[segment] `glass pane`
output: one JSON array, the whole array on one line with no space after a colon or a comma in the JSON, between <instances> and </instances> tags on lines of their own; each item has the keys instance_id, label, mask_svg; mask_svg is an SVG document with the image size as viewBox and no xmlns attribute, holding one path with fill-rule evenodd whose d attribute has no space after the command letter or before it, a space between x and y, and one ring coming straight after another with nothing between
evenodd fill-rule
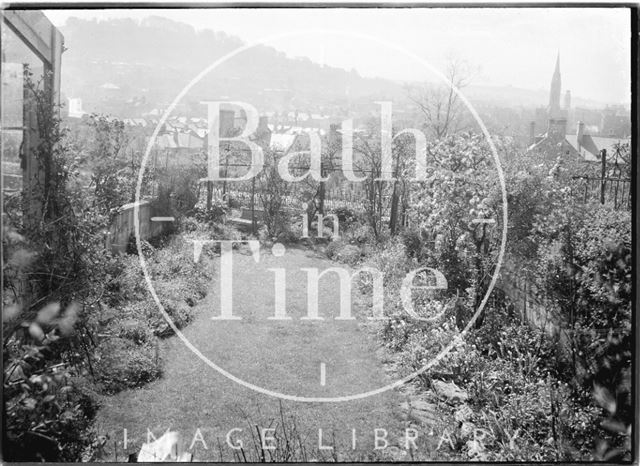
<instances>
[{"instance_id":1,"label":"glass pane","mask_svg":"<svg viewBox=\"0 0 640 466\"><path fill-rule=\"evenodd\" d=\"M24 69L22 64L18 63L2 63L2 129L13 129L22 128L23 124L23 77Z\"/></svg>"},{"instance_id":2,"label":"glass pane","mask_svg":"<svg viewBox=\"0 0 640 466\"><path fill-rule=\"evenodd\" d=\"M2 62L3 66L8 63L13 63L27 65L33 74L32 78L36 83L41 82L44 74L44 65L37 55L33 53L31 49L3 22L1 27L2 31Z\"/></svg>"},{"instance_id":3,"label":"glass pane","mask_svg":"<svg viewBox=\"0 0 640 466\"><path fill-rule=\"evenodd\" d=\"M40 87L44 86L44 64L18 36L3 21L1 25L2 33L2 58L0 115L2 146L2 185L5 192L19 191L22 187L22 172L20 155L24 132L24 71L27 66L32 73L32 81Z\"/></svg>"},{"instance_id":4,"label":"glass pane","mask_svg":"<svg viewBox=\"0 0 640 466\"><path fill-rule=\"evenodd\" d=\"M4 191L15 191L22 189L22 173L20 155L20 146L22 142L22 131L18 130L2 130L2 165L3 187Z\"/></svg>"}]
</instances>

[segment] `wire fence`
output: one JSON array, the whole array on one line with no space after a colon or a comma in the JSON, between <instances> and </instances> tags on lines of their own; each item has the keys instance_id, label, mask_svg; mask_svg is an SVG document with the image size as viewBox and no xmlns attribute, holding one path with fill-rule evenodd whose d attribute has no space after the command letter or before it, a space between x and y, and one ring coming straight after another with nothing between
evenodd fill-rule
<instances>
[{"instance_id":1,"label":"wire fence","mask_svg":"<svg viewBox=\"0 0 640 466\"><path fill-rule=\"evenodd\" d=\"M367 214L369 206L367 192L362 183L352 183L333 175L337 171L323 166L323 170L329 177L320 196L315 191L316 187L311 187L301 183L290 183L283 191L281 202L282 207L288 210L303 210L303 203L307 203L314 199L316 203L321 198L324 212L344 208L360 214ZM632 204L632 188L631 179L618 177L575 176L571 179L570 188L575 201L586 203L600 203L617 209L630 209ZM220 201L231 200L244 208L261 209L261 199L266 193L263 186L259 183L246 181L242 182L229 182L225 184L216 184L213 189L213 199ZM389 218L392 202L391 190L382 190L380 202L381 210L378 214L383 218ZM309 167L290 167L292 174L297 175L306 171ZM401 204L410 205L409 199L403 199L409 192L403 190ZM247 164L229 164L235 168L248 169ZM405 218L402 223L409 222Z\"/></svg>"},{"instance_id":2,"label":"wire fence","mask_svg":"<svg viewBox=\"0 0 640 466\"><path fill-rule=\"evenodd\" d=\"M630 209L632 201L632 185L630 179L622 178L576 176L571 179L573 179L572 192L576 200L586 203L595 202L612 206L616 209Z\"/></svg>"},{"instance_id":3,"label":"wire fence","mask_svg":"<svg viewBox=\"0 0 640 466\"><path fill-rule=\"evenodd\" d=\"M329 211L341 208L347 208L358 213L365 213L367 204L364 193L355 191L340 189L326 189L324 195L324 208ZM231 184L225 188L218 186L213 188L213 199L220 201L229 198L237 202L243 207L250 207L251 203L252 195L255 196L255 203L260 203L261 190L257 189L252 192L251 187L239 186L236 184ZM289 209L302 209L303 202L306 202L305 196L301 195L300 191L293 189L282 196L282 202L283 206ZM387 209L391 201L390 195L385 203L383 199L383 204Z\"/></svg>"}]
</instances>

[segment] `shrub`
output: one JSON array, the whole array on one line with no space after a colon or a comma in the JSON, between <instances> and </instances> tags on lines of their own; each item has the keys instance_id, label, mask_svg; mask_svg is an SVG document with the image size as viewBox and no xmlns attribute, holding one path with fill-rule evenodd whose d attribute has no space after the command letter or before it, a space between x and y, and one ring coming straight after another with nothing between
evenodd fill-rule
<instances>
[{"instance_id":1,"label":"shrub","mask_svg":"<svg viewBox=\"0 0 640 466\"><path fill-rule=\"evenodd\" d=\"M112 330L114 335L121 338L130 340L139 345L153 343L153 332L147 323L138 319L133 318L129 318L118 322L109 330Z\"/></svg>"},{"instance_id":2,"label":"shrub","mask_svg":"<svg viewBox=\"0 0 640 466\"><path fill-rule=\"evenodd\" d=\"M5 342L3 393L5 430L4 459L12 461L75 461L91 440L87 430L95 413L97 405L95 394L77 373L74 366L64 361L52 360L52 355L59 355L69 343L59 336L66 333L70 328L58 319L55 330L47 331L54 317L51 311L57 308L51 305L41 310L36 320L27 325L28 329L26 340L12 333Z\"/></svg>"},{"instance_id":3,"label":"shrub","mask_svg":"<svg viewBox=\"0 0 640 466\"><path fill-rule=\"evenodd\" d=\"M296 244L300 237L295 231L290 228L285 228L279 232L276 238L277 242L285 244Z\"/></svg>"},{"instance_id":4,"label":"shrub","mask_svg":"<svg viewBox=\"0 0 640 466\"><path fill-rule=\"evenodd\" d=\"M195 306L196 303L206 295L207 287L206 281L201 277L195 275L192 280L180 275L174 280L153 280L154 289L161 301L168 300L174 300L186 303L190 306Z\"/></svg>"},{"instance_id":5,"label":"shrub","mask_svg":"<svg viewBox=\"0 0 640 466\"><path fill-rule=\"evenodd\" d=\"M376 242L376 239L372 229L369 225L360 224L356 224L353 228L346 230L344 234L343 233L343 238L346 242L354 244L364 244L366 243L371 244Z\"/></svg>"},{"instance_id":6,"label":"shrub","mask_svg":"<svg viewBox=\"0 0 640 466\"><path fill-rule=\"evenodd\" d=\"M193 320L193 310L187 305L185 301L176 299L170 299L161 301L165 310L172 320L178 329L182 329Z\"/></svg>"},{"instance_id":7,"label":"shrub","mask_svg":"<svg viewBox=\"0 0 640 466\"><path fill-rule=\"evenodd\" d=\"M196 263L193 256L193 245L187 240L174 237L166 247L158 251L148 260L148 270L153 279L153 285L159 295L174 299L183 300L191 306L204 297L208 289L211 277L211 267L206 258L206 253L202 255L200 261Z\"/></svg>"},{"instance_id":8,"label":"shrub","mask_svg":"<svg viewBox=\"0 0 640 466\"><path fill-rule=\"evenodd\" d=\"M409 229L402 231L401 236L402 243L404 244L407 256L407 257L411 258L415 258L417 260L422 260L422 247L423 239L420 231L416 229Z\"/></svg>"},{"instance_id":9,"label":"shrub","mask_svg":"<svg viewBox=\"0 0 640 466\"><path fill-rule=\"evenodd\" d=\"M341 229L342 231L346 231L348 229L359 220L359 216L352 210L346 207L339 207L330 212L337 216L340 223Z\"/></svg>"},{"instance_id":10,"label":"shrub","mask_svg":"<svg viewBox=\"0 0 640 466\"><path fill-rule=\"evenodd\" d=\"M339 250L345 246L345 243L341 240L336 240L338 241L333 241L331 242L326 246L325 253L329 259L335 259Z\"/></svg>"},{"instance_id":11,"label":"shrub","mask_svg":"<svg viewBox=\"0 0 640 466\"><path fill-rule=\"evenodd\" d=\"M197 220L193 217L183 217L180 221L180 228L185 232L193 232L198 230L199 225L199 221Z\"/></svg>"},{"instance_id":12,"label":"shrub","mask_svg":"<svg viewBox=\"0 0 640 466\"><path fill-rule=\"evenodd\" d=\"M228 240L239 241L243 239L241 233L235 228L229 225L223 224L215 225L211 231L210 239L224 240ZM234 247L238 247L235 244Z\"/></svg>"},{"instance_id":13,"label":"shrub","mask_svg":"<svg viewBox=\"0 0 640 466\"><path fill-rule=\"evenodd\" d=\"M242 207L242 203L241 200L237 199L234 197L230 195L228 197L228 204L229 208L237 209Z\"/></svg>"},{"instance_id":14,"label":"shrub","mask_svg":"<svg viewBox=\"0 0 640 466\"><path fill-rule=\"evenodd\" d=\"M364 256L364 248L356 245L346 243L344 240L340 239L328 243L325 249L325 253L329 259L335 260L351 266L355 266L361 261Z\"/></svg>"},{"instance_id":15,"label":"shrub","mask_svg":"<svg viewBox=\"0 0 640 466\"><path fill-rule=\"evenodd\" d=\"M211 208L207 209L206 205L199 203L193 208L193 217L199 222L209 225L214 225L223 223L224 220L229 211L227 206L222 202L216 201L212 203Z\"/></svg>"},{"instance_id":16,"label":"shrub","mask_svg":"<svg viewBox=\"0 0 640 466\"><path fill-rule=\"evenodd\" d=\"M537 262L540 279L551 299L560 311L561 325L572 330L567 351L571 353L572 366L566 375L589 389L598 364L596 357L606 352L610 342L609 335L615 338L622 337L630 333L631 311L632 270L631 247L631 225L629 212L616 212L604 206L583 211L571 211L566 215L554 220L553 224L547 227L550 232ZM620 371L629 360L622 357ZM609 390L616 392L616 387L608 386Z\"/></svg>"},{"instance_id":17,"label":"shrub","mask_svg":"<svg viewBox=\"0 0 640 466\"><path fill-rule=\"evenodd\" d=\"M375 267L382 271L384 275L385 282L392 286L396 285L396 289L401 281L409 270L416 267L416 262L412 263L407 259L405 246L400 242L396 240L391 240L386 244L376 249L374 253L370 255L370 263Z\"/></svg>"},{"instance_id":18,"label":"shrub","mask_svg":"<svg viewBox=\"0 0 640 466\"><path fill-rule=\"evenodd\" d=\"M106 393L112 394L127 388L138 387L156 379L161 375L160 361L155 349L149 345L138 345L132 341L124 338L114 337L101 342L96 349L95 365L94 369L96 378Z\"/></svg>"},{"instance_id":19,"label":"shrub","mask_svg":"<svg viewBox=\"0 0 640 466\"><path fill-rule=\"evenodd\" d=\"M410 318L396 317L393 322L386 328L387 336L393 336L389 346L400 350L399 356L401 363L411 371L417 370L433 360L450 344L458 337L459 333L456 328L454 319L450 316L444 316L439 322L421 322L417 323ZM423 379L427 382L435 378L452 381L458 384L463 384L472 379L483 366L479 353L473 345L460 341L446 356L424 373Z\"/></svg>"},{"instance_id":20,"label":"shrub","mask_svg":"<svg viewBox=\"0 0 640 466\"><path fill-rule=\"evenodd\" d=\"M155 237L148 240L141 239L140 242L142 251L144 256L147 257L154 252L157 247L162 247L162 242L165 240L169 233L165 231L163 234ZM138 252L137 241L135 234L131 233L128 239L125 251L128 256L138 256Z\"/></svg>"},{"instance_id":21,"label":"shrub","mask_svg":"<svg viewBox=\"0 0 640 466\"><path fill-rule=\"evenodd\" d=\"M91 136L80 150L67 139L47 89L32 83L28 69L25 75L25 97L38 113L39 144L29 155L47 174L47 182L38 187L34 195L46 199L36 221L23 217L21 195L12 196L17 202L4 203L3 226L3 359L6 370L3 388L5 440L3 459L37 461L78 461L84 448L90 449L93 434L88 430L96 407L92 386L95 381L107 393L141 385L160 376L160 367L154 344L157 340L146 323L153 307L138 260L135 244L127 251L135 255L113 256L104 249L104 231L108 225L110 212L133 199L140 155L133 150L124 157L130 139L121 121L95 116L89 120ZM172 316L183 325L192 318L187 302L202 295L207 269L193 264L190 244L174 242L166 236L143 242L142 251L151 269L160 272L167 265L177 264L182 278L180 297L167 305ZM189 183L161 187L161 202L153 205L168 212L177 207L180 212L191 209L199 177L192 173L186 178ZM83 303L82 309L69 306L63 315L56 315L60 306L49 305L39 311L37 303ZM23 290L34 305L24 309L15 303L23 300ZM79 172L91 173L94 189L87 190L88 178ZM153 170L147 170L144 186L156 185L150 179ZM160 248L170 248L170 255L158 253ZM7 228L9 218L18 230ZM194 223L183 225L190 229Z\"/></svg>"},{"instance_id":22,"label":"shrub","mask_svg":"<svg viewBox=\"0 0 640 466\"><path fill-rule=\"evenodd\" d=\"M303 230L302 220L298 220L291 223L286 230L286 235L282 240L291 243L296 243L302 238Z\"/></svg>"},{"instance_id":23,"label":"shrub","mask_svg":"<svg viewBox=\"0 0 640 466\"><path fill-rule=\"evenodd\" d=\"M474 417L477 426L491 433L487 443L490 448L486 459L494 461L524 461L593 460L594 445L592 440L599 430L597 419L601 410L597 408L585 406L575 400L568 385L551 378L525 378L509 372L509 365L490 373L489 377L485 377L486 389L494 394L476 403L478 410Z\"/></svg>"},{"instance_id":24,"label":"shrub","mask_svg":"<svg viewBox=\"0 0 640 466\"><path fill-rule=\"evenodd\" d=\"M361 259L363 255L361 249L354 245L347 244L338 250L335 256L335 259L348 265L355 266Z\"/></svg>"},{"instance_id":25,"label":"shrub","mask_svg":"<svg viewBox=\"0 0 640 466\"><path fill-rule=\"evenodd\" d=\"M381 336L386 346L394 351L402 351L405 347L411 335L419 330L408 322L408 316L400 313L394 313L386 320L384 322L381 328Z\"/></svg>"},{"instance_id":26,"label":"shrub","mask_svg":"<svg viewBox=\"0 0 640 466\"><path fill-rule=\"evenodd\" d=\"M46 373L38 376L33 376L22 383L30 387L30 395L20 400L10 399L6 405L7 424L11 426L6 432L6 443L3 447L4 459L8 461L47 461L72 462L79 458L82 452L92 442L88 429L97 408L96 396L91 390L86 388L75 379L58 374L52 375ZM44 418L48 419L46 423L40 422Z\"/></svg>"},{"instance_id":27,"label":"shrub","mask_svg":"<svg viewBox=\"0 0 640 466\"><path fill-rule=\"evenodd\" d=\"M114 305L123 300L134 301L143 299L148 293L147 284L144 278L138 257L134 255L126 255L121 260L121 271L113 280L111 287L110 300L110 304Z\"/></svg>"},{"instance_id":28,"label":"shrub","mask_svg":"<svg viewBox=\"0 0 640 466\"><path fill-rule=\"evenodd\" d=\"M470 334L469 339L481 350L483 355L492 359L499 358L508 362L518 368L518 372L524 375L545 377L549 375L558 376L558 345L542 330L534 328L526 323L514 319L514 315L510 313L511 308L506 306L494 306L486 314L483 326Z\"/></svg>"}]
</instances>

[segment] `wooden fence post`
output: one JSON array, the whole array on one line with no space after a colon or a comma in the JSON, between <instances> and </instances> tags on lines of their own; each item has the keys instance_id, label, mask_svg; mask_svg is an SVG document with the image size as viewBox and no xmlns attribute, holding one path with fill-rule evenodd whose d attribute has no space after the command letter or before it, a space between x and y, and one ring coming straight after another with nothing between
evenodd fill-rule
<instances>
[{"instance_id":1,"label":"wooden fence post","mask_svg":"<svg viewBox=\"0 0 640 466\"><path fill-rule=\"evenodd\" d=\"M607 154L606 149L602 149L600 153L601 153L601 175L600 198L600 202L603 206L605 202L606 170L606 156Z\"/></svg>"},{"instance_id":2,"label":"wooden fence post","mask_svg":"<svg viewBox=\"0 0 640 466\"><path fill-rule=\"evenodd\" d=\"M209 180L206 181L207 193L206 204L206 208L208 211L211 210L212 206L213 190L213 181Z\"/></svg>"},{"instance_id":3,"label":"wooden fence post","mask_svg":"<svg viewBox=\"0 0 640 466\"><path fill-rule=\"evenodd\" d=\"M252 232L255 236L256 232L256 227L255 206L255 177L256 176L252 177L251 192L251 200L250 204L251 210L252 228Z\"/></svg>"},{"instance_id":4,"label":"wooden fence post","mask_svg":"<svg viewBox=\"0 0 640 466\"><path fill-rule=\"evenodd\" d=\"M320 214L324 215L325 193L326 188L326 184L325 181L320 181L319 192L319 205L318 209ZM324 162L321 162L321 177L324 178L326 171L326 167Z\"/></svg>"}]
</instances>

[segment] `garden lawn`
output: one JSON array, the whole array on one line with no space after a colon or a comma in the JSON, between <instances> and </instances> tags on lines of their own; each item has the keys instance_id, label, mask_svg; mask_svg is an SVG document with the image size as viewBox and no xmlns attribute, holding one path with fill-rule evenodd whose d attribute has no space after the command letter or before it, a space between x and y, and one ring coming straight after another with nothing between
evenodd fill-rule
<instances>
[{"instance_id":1,"label":"garden lawn","mask_svg":"<svg viewBox=\"0 0 640 466\"><path fill-rule=\"evenodd\" d=\"M405 422L400 418L398 406L406 399L395 389L359 400L331 403L284 401L252 390L230 380L204 363L178 338L174 337L161 342L160 354L163 360L164 377L140 389L126 390L114 396L104 397L95 425L98 434L109 436L105 459L122 461L126 454L136 452L145 440L148 428L157 438L168 429L177 431L181 438L180 450L188 449L199 427L207 448L199 441L191 451L196 461L237 460L236 453L226 445L225 437L231 429L239 428L231 438L243 440L247 460L259 460L261 453L255 446L256 428L287 426L288 437L298 437L294 460L316 459L363 460L382 459L396 449L374 451L374 429L387 429L389 446L403 444ZM238 321L217 321L210 318L220 314L219 275L219 259L215 260L216 270L210 293L198 306L196 320L182 331L191 343L215 363L235 376L266 389L303 397L332 397L356 394L378 388L392 382L387 376L374 339L357 321L335 321L340 309L337 274L327 274L320 282L319 312L324 321L299 320L307 311L307 278L301 268L314 267L321 271L337 265L309 251L290 248L283 258L274 257L267 249L262 248L260 261L256 263L247 248L234 252L233 289L233 314L243 318ZM291 320L282 321L266 320L274 311L274 272L267 270L274 267L286 268L287 289L286 304ZM421 431L416 458L432 458L434 439ZM323 431L323 445L336 445L336 450L317 452L319 428ZM327 368L325 385L321 384L321 362ZM361 312L357 299L353 299L353 316ZM356 429L356 449L352 450L352 429ZM124 429L127 429L127 449L124 448ZM277 437L284 437L283 431L277 430Z\"/></svg>"}]
</instances>

